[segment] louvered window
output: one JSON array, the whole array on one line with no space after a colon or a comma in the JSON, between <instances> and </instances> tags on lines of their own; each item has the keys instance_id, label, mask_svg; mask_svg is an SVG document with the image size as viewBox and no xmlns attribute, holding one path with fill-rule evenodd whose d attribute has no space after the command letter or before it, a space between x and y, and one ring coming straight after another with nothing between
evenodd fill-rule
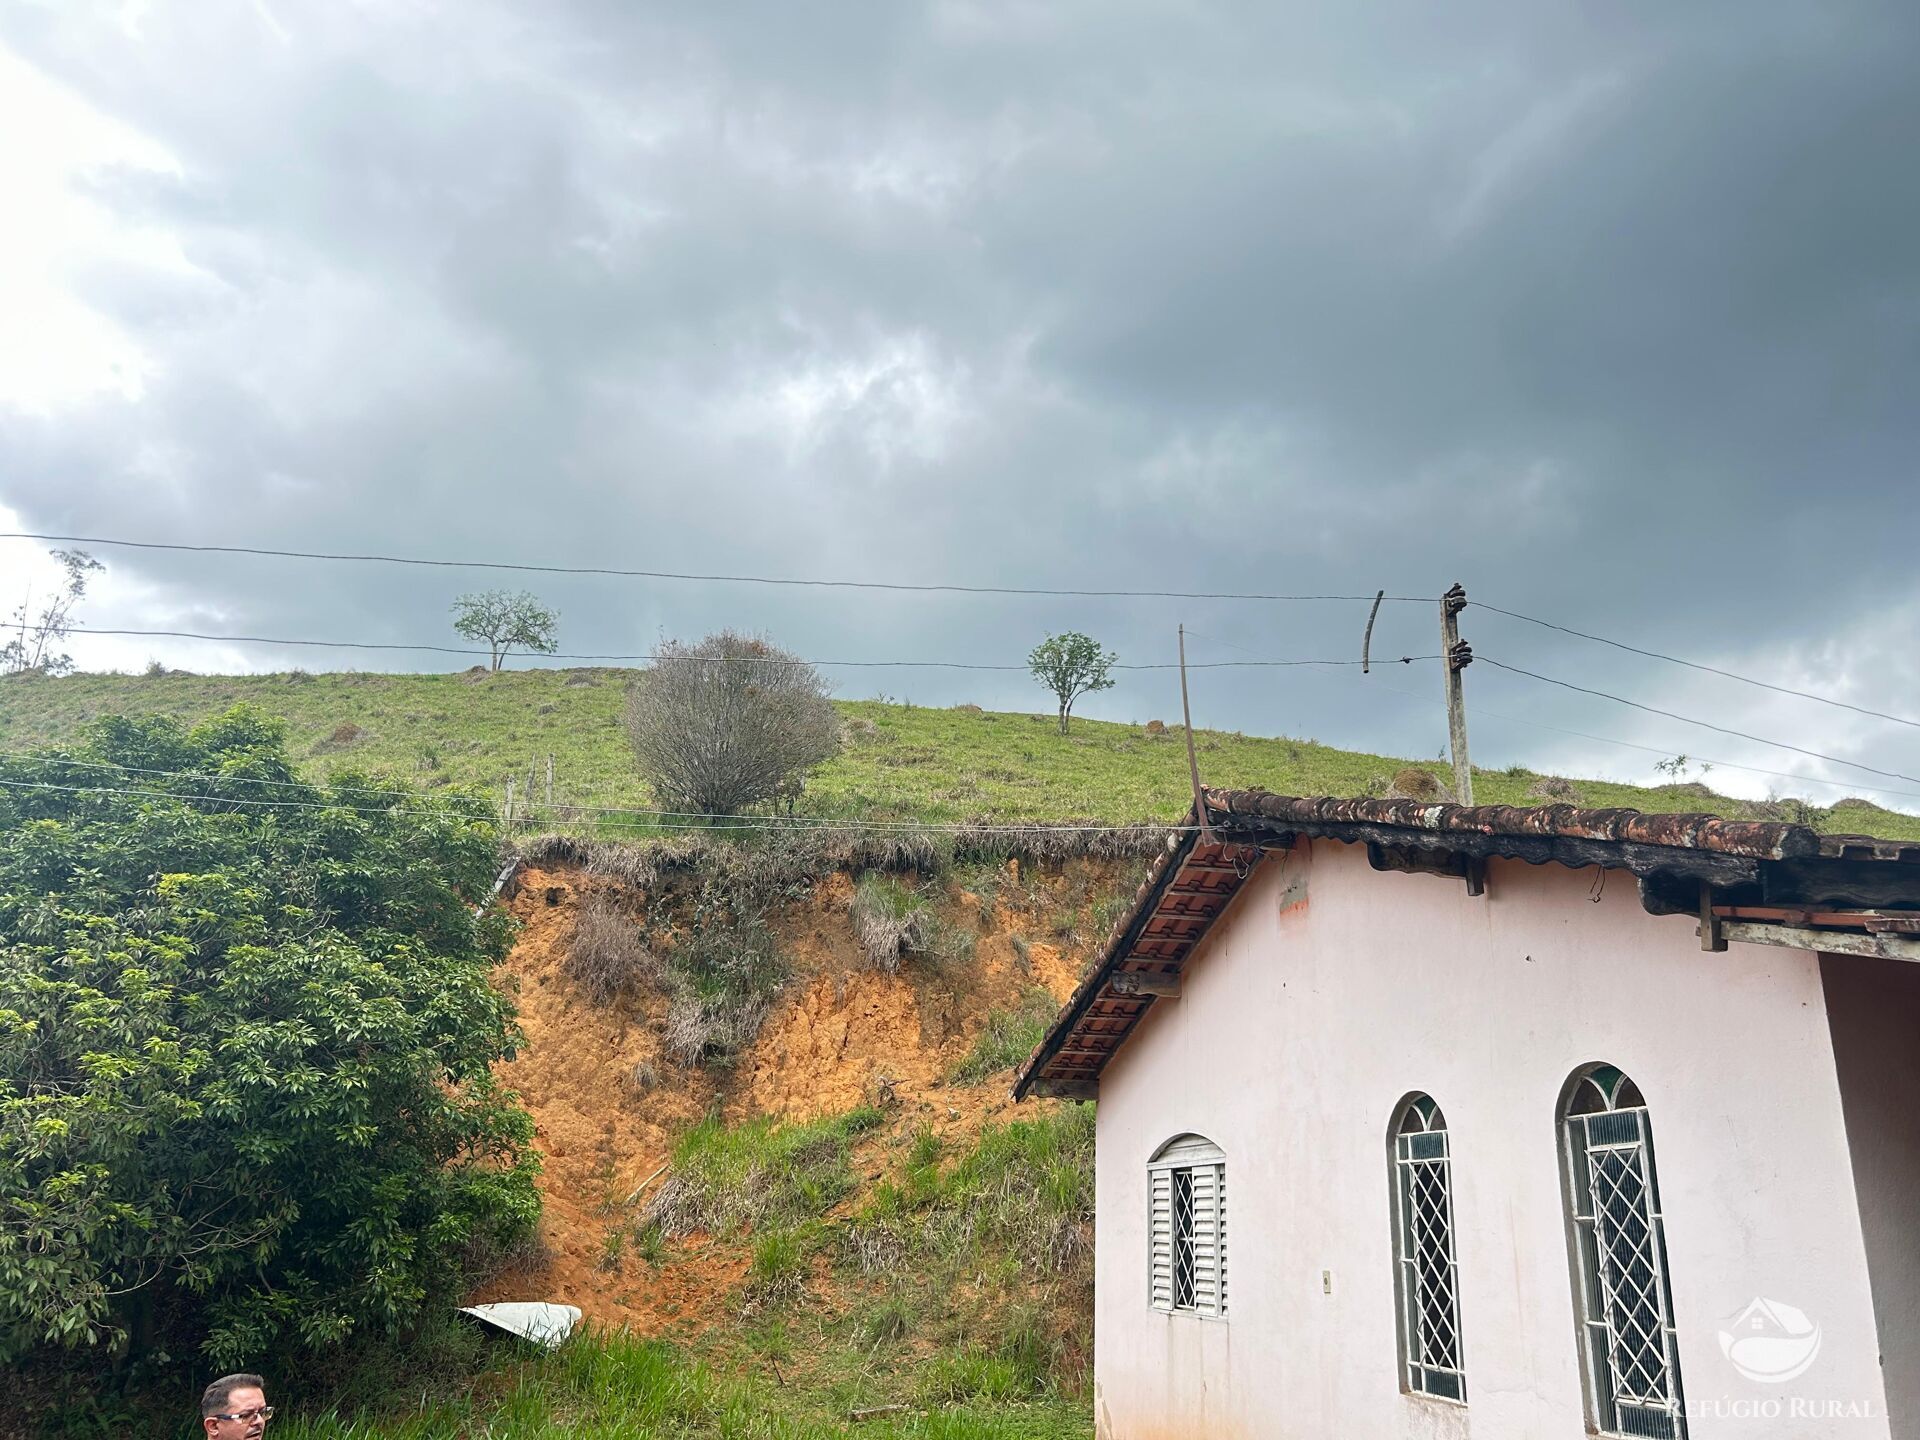
<instances>
[{"instance_id":1,"label":"louvered window","mask_svg":"<svg viewBox=\"0 0 1920 1440\"><path fill-rule=\"evenodd\" d=\"M1571 1090L1563 1117L1565 1176L1577 1286L1583 1367L1593 1425L1601 1434L1645 1440L1687 1440L1661 1208L1648 1109L1635 1083L1612 1066L1598 1066L1580 1074Z\"/></svg>"},{"instance_id":2,"label":"louvered window","mask_svg":"<svg viewBox=\"0 0 1920 1440\"><path fill-rule=\"evenodd\" d=\"M1154 1309L1224 1317L1227 1307L1225 1156L1215 1144L1196 1135L1184 1135L1164 1146L1149 1165L1149 1296Z\"/></svg>"},{"instance_id":3,"label":"louvered window","mask_svg":"<svg viewBox=\"0 0 1920 1440\"><path fill-rule=\"evenodd\" d=\"M1403 1105L1395 1128L1393 1179L1396 1206L1397 1266L1403 1381L1408 1390L1465 1402L1449 1145L1444 1115L1430 1097L1418 1094Z\"/></svg>"}]
</instances>

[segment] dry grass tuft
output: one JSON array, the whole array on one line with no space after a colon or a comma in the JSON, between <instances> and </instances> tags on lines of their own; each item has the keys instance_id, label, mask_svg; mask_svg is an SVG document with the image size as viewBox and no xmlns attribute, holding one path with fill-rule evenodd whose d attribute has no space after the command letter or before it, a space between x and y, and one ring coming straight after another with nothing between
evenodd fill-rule
<instances>
[{"instance_id":1,"label":"dry grass tuft","mask_svg":"<svg viewBox=\"0 0 1920 1440\"><path fill-rule=\"evenodd\" d=\"M562 969L598 1004L604 1005L631 993L643 984L659 984L663 974L662 966L643 941L641 929L608 898L597 893L589 898L578 918Z\"/></svg>"},{"instance_id":2,"label":"dry grass tuft","mask_svg":"<svg viewBox=\"0 0 1920 1440\"><path fill-rule=\"evenodd\" d=\"M662 1036L662 1050L668 1059L684 1067L694 1067L712 1061L729 1059L752 1044L772 1007L771 994L729 995L703 994L693 989L678 989L671 998Z\"/></svg>"},{"instance_id":3,"label":"dry grass tuft","mask_svg":"<svg viewBox=\"0 0 1920 1440\"><path fill-rule=\"evenodd\" d=\"M859 880L849 905L853 927L871 967L889 974L897 972L902 956L912 950L925 949L931 936L931 916L925 901L891 876L871 872Z\"/></svg>"},{"instance_id":4,"label":"dry grass tuft","mask_svg":"<svg viewBox=\"0 0 1920 1440\"><path fill-rule=\"evenodd\" d=\"M1419 766L1407 766L1395 773L1386 793L1387 798L1443 802L1450 802L1453 798L1452 791L1431 771Z\"/></svg>"},{"instance_id":5,"label":"dry grass tuft","mask_svg":"<svg viewBox=\"0 0 1920 1440\"><path fill-rule=\"evenodd\" d=\"M518 853L527 864L576 866L646 891L677 877L699 876L725 894L765 897L841 872L938 873L957 863L973 861L1059 863L1078 858L1109 860L1150 858L1160 853L1168 828L1154 822L1096 829L1091 822L1072 821L1049 825L996 825L984 822L948 830L877 831L828 823L773 834L749 844L718 834L695 833L666 840L604 841L563 833L533 835L518 842Z\"/></svg>"},{"instance_id":6,"label":"dry grass tuft","mask_svg":"<svg viewBox=\"0 0 1920 1440\"><path fill-rule=\"evenodd\" d=\"M1563 777L1547 775L1539 777L1529 788L1528 797L1548 802L1578 804L1581 798L1577 787L1569 780Z\"/></svg>"}]
</instances>

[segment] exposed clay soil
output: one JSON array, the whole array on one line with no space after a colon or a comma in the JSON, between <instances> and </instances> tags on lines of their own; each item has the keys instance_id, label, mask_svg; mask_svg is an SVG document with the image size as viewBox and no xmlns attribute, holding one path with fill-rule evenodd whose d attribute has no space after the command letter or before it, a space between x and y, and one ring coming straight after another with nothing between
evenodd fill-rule
<instances>
[{"instance_id":1,"label":"exposed clay soil","mask_svg":"<svg viewBox=\"0 0 1920 1440\"><path fill-rule=\"evenodd\" d=\"M579 905L594 890L610 891L637 917L647 900L616 882L569 869L528 869L509 903L523 930L498 976L515 995L527 1044L500 1072L533 1116L542 1164L544 1263L505 1272L481 1288L475 1300L550 1299L578 1305L591 1320L644 1334L690 1334L729 1317L728 1298L741 1285L752 1247L742 1239L695 1237L656 1266L630 1253L614 1268L603 1264L608 1234L630 1220L663 1170L676 1137L716 1108L729 1122L763 1114L799 1121L881 1102L894 1118L863 1141L854 1164L864 1183L879 1178L913 1129L925 1123L948 1142L951 1154L991 1121L1014 1118L1007 1071L971 1087L944 1082L994 1011L1012 1007L1036 983L1063 1000L1075 983L1091 942L1080 932L1060 944L1032 941L1023 960L1012 937L1048 933L1040 912L1000 905L984 918L976 896L943 890L935 902L949 919L978 936L971 961L910 959L892 976L867 967L849 923L850 878L835 874L776 917L775 929L793 972L751 1051L729 1067L687 1070L659 1054L666 1000L657 993L603 1007L592 1002L562 970ZM1074 862L1038 883L1041 911L1060 914L1111 882L1103 866ZM650 1067L656 1082L643 1090L633 1083L639 1066Z\"/></svg>"}]
</instances>

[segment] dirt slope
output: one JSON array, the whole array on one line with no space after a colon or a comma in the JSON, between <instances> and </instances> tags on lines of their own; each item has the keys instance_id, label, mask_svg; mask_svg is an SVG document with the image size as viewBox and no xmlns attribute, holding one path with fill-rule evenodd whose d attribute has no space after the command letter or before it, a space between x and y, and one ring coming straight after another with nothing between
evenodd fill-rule
<instances>
[{"instance_id":1,"label":"dirt slope","mask_svg":"<svg viewBox=\"0 0 1920 1440\"><path fill-rule=\"evenodd\" d=\"M508 1271L484 1286L475 1299L543 1298L575 1303L593 1320L647 1334L687 1335L724 1320L751 1258L750 1243L725 1237L681 1247L658 1264L607 1264L608 1235L633 1219L633 1200L658 1183L676 1137L712 1112L731 1122L763 1114L797 1122L882 1102L890 1122L863 1139L854 1157L863 1185L879 1178L912 1131L924 1124L957 1147L994 1119L1013 1118L1007 1070L969 1087L946 1082L994 1012L1012 1009L1037 984L1061 1000L1068 994L1095 941L1094 903L1131 881L1131 872L1095 861L1072 861L1048 874L1023 873L1010 861L1008 898L985 906L969 891L939 886L936 905L976 936L972 958L880 972L866 964L849 922L852 878L835 873L775 915L774 928L793 970L751 1051L727 1067L691 1069L672 1064L659 1051L667 999L654 991L605 1006L594 1003L562 969L581 906L598 889L644 913L647 897L575 868L523 869L510 906L524 928L499 977L515 994L528 1044L501 1072L534 1117L543 1166L545 1262Z\"/></svg>"}]
</instances>

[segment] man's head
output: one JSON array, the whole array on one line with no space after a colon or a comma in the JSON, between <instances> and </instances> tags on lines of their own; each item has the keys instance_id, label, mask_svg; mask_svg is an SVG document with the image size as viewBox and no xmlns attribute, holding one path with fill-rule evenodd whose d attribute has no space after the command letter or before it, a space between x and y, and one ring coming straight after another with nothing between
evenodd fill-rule
<instances>
[{"instance_id":1,"label":"man's head","mask_svg":"<svg viewBox=\"0 0 1920 1440\"><path fill-rule=\"evenodd\" d=\"M260 1440L272 1412L268 1409L262 1376L242 1373L225 1376L208 1385L202 1395L201 1408L206 1435L213 1440Z\"/></svg>"}]
</instances>

